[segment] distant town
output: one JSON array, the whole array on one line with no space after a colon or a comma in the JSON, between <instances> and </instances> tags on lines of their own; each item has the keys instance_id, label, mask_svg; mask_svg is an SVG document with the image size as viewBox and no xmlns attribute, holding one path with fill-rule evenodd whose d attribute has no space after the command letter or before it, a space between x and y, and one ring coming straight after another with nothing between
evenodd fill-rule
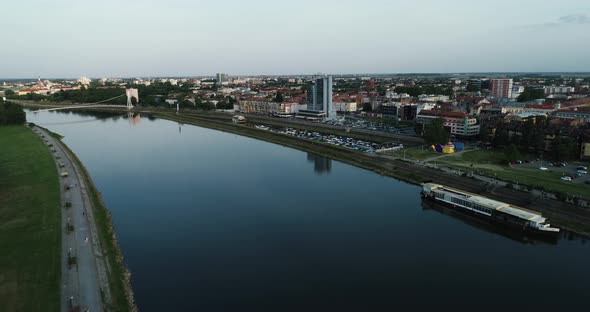
<instances>
[{"instance_id":1,"label":"distant town","mask_svg":"<svg viewBox=\"0 0 590 312\"><path fill-rule=\"evenodd\" d=\"M257 114L285 118L295 118L321 122L338 122L342 125L356 122L345 117L366 117L382 122L359 124L355 126L414 135L423 134L424 126L439 118L444 119L444 126L455 140L477 140L504 145L511 143L532 150L551 152L555 144L576 146L554 151L556 158L571 159L590 159L590 79L587 75L519 74L514 77L464 77L458 78L442 75L391 76L356 76L344 77L324 75L293 77L234 77L220 72L215 77L199 78L115 79L104 78L98 79L83 77L76 80L41 80L26 82L2 82L0 94L9 99L33 100L47 102L74 102L86 103L103 101L120 89L132 87L138 88L141 95L140 105L172 108L233 111L240 113ZM535 133L525 129L527 120L542 120L547 126ZM122 98L108 103L125 103ZM447 142L428 142L443 144Z\"/></svg>"}]
</instances>

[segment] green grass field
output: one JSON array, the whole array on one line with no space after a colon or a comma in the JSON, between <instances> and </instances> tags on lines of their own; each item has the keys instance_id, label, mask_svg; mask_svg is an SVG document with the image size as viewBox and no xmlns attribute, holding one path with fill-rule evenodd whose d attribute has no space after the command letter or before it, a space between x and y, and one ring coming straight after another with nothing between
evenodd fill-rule
<instances>
[{"instance_id":1,"label":"green grass field","mask_svg":"<svg viewBox=\"0 0 590 312\"><path fill-rule=\"evenodd\" d=\"M481 172L488 176L496 177L503 180L544 189L551 192L560 192L566 194L576 195L586 198L590 198L590 185L579 183L574 183L560 180L561 174L552 170L542 171L536 167L524 166L508 166L503 152L491 150L476 150L474 151L467 151L459 155L451 155L437 160L438 163L451 167L467 171Z\"/></svg>"},{"instance_id":2,"label":"green grass field","mask_svg":"<svg viewBox=\"0 0 590 312\"><path fill-rule=\"evenodd\" d=\"M24 126L0 127L0 311L60 311L60 287L61 221L59 180L55 164L48 149L38 137L28 128Z\"/></svg>"},{"instance_id":3,"label":"green grass field","mask_svg":"<svg viewBox=\"0 0 590 312\"><path fill-rule=\"evenodd\" d=\"M428 149L426 145L422 146L418 146L405 148L401 150L393 152L386 152L386 154L394 155L394 156L403 158L404 156L409 159L422 160L442 155L443 154L438 154Z\"/></svg>"}]
</instances>

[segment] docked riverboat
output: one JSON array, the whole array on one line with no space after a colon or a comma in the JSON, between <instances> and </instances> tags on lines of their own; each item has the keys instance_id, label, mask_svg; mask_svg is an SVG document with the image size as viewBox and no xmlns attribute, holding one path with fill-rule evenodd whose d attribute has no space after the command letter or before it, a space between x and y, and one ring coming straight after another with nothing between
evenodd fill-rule
<instances>
[{"instance_id":1,"label":"docked riverboat","mask_svg":"<svg viewBox=\"0 0 590 312\"><path fill-rule=\"evenodd\" d=\"M559 233L560 229L552 227L542 215L541 213L506 203L490 199L482 196L434 183L423 183L421 194L424 198L430 199L460 211L496 221L510 226L519 227L526 231L531 231L541 233Z\"/></svg>"}]
</instances>

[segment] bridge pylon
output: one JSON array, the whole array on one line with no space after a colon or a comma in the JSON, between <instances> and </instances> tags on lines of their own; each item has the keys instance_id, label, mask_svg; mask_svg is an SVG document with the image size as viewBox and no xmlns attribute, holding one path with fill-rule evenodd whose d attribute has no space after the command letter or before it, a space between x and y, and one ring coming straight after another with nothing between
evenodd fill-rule
<instances>
[{"instance_id":1,"label":"bridge pylon","mask_svg":"<svg viewBox=\"0 0 590 312\"><path fill-rule=\"evenodd\" d=\"M135 98L137 103L139 103L139 100L138 89L134 88L128 88L130 89L126 89L127 103L127 109L129 109L133 108L132 99L133 98Z\"/></svg>"}]
</instances>

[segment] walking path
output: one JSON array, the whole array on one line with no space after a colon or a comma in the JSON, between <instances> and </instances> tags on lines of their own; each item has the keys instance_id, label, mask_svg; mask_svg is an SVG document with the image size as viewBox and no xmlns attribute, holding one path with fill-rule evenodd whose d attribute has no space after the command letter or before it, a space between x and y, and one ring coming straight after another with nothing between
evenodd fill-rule
<instances>
[{"instance_id":1,"label":"walking path","mask_svg":"<svg viewBox=\"0 0 590 312\"><path fill-rule=\"evenodd\" d=\"M34 131L39 134L49 147L57 163L60 176L60 182L62 203L62 246L61 312L72 311L78 308L82 311L103 311L103 297L108 300L110 295L104 261L98 238L91 204L81 172L75 163L59 141L51 136L43 129L34 126ZM66 171L68 176L61 176Z\"/></svg>"}]
</instances>

